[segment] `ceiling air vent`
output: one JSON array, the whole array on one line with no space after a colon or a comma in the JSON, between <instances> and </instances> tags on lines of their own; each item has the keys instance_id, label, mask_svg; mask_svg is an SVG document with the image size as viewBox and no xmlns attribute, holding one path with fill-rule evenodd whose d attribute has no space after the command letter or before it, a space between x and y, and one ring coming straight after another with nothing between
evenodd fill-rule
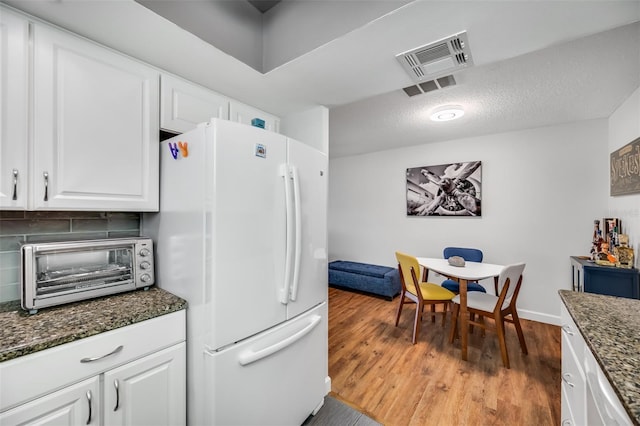
<instances>
[{"instance_id":1,"label":"ceiling air vent","mask_svg":"<svg viewBox=\"0 0 640 426\"><path fill-rule=\"evenodd\" d=\"M448 75L432 80L424 81L416 85L409 86L404 88L403 89L408 96L411 97L450 86L456 85L455 79L453 75Z\"/></svg>"},{"instance_id":2,"label":"ceiling air vent","mask_svg":"<svg viewBox=\"0 0 640 426\"><path fill-rule=\"evenodd\" d=\"M397 55L396 58L415 82L419 83L426 80L431 80L435 78L455 71L473 65L473 61L469 47L466 30L451 36Z\"/></svg>"}]
</instances>

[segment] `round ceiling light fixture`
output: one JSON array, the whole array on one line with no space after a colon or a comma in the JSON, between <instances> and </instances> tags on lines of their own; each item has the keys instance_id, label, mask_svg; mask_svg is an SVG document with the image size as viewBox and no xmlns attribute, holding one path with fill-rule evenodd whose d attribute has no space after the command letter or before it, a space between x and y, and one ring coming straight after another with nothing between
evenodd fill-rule
<instances>
[{"instance_id":1,"label":"round ceiling light fixture","mask_svg":"<svg viewBox=\"0 0 640 426\"><path fill-rule=\"evenodd\" d=\"M461 117L464 115L464 111L462 107L458 105L448 105L439 108L432 113L430 117L431 121L448 121L456 119Z\"/></svg>"}]
</instances>

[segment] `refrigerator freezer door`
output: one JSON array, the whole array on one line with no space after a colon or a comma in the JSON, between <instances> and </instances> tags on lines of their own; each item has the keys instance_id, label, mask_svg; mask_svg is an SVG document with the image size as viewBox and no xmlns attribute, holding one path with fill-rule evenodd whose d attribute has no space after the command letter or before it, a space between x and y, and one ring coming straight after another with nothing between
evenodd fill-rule
<instances>
[{"instance_id":1,"label":"refrigerator freezer door","mask_svg":"<svg viewBox=\"0 0 640 426\"><path fill-rule=\"evenodd\" d=\"M286 319L286 305L281 302L284 285L286 222L285 215L283 166L286 162L286 137L253 127L222 120L212 120L212 125L208 127L207 157L213 162L205 167L207 187L206 191L205 260L205 297L209 312L211 332L206 346L214 350L270 328Z\"/></svg>"},{"instance_id":2,"label":"refrigerator freezer door","mask_svg":"<svg viewBox=\"0 0 640 426\"><path fill-rule=\"evenodd\" d=\"M287 306L287 317L292 318L327 299L327 235L326 231L327 215L327 179L328 161L326 155L308 146L294 140L288 139L288 163L293 170L292 173L297 181L292 192L300 194L297 203L300 221L297 227L300 232L297 239L299 246L296 247L298 261L297 268L292 275L292 282L290 292L290 301Z\"/></svg>"},{"instance_id":3,"label":"refrigerator freezer door","mask_svg":"<svg viewBox=\"0 0 640 426\"><path fill-rule=\"evenodd\" d=\"M205 352L205 399L208 405L206 424L225 425L300 425L313 410L321 404L326 393L325 382L327 371L327 305L324 303L309 312L293 320L218 352Z\"/></svg>"}]
</instances>

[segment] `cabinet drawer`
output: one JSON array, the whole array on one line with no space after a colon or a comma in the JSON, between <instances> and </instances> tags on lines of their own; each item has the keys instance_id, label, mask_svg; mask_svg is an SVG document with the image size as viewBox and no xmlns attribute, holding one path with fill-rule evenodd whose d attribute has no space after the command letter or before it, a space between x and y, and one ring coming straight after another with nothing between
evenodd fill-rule
<instances>
[{"instance_id":1,"label":"cabinet drawer","mask_svg":"<svg viewBox=\"0 0 640 426\"><path fill-rule=\"evenodd\" d=\"M0 363L0 412L16 405L105 371L185 340L185 311L183 310L66 344ZM82 362L83 359L96 359L89 362Z\"/></svg>"},{"instance_id":2,"label":"cabinet drawer","mask_svg":"<svg viewBox=\"0 0 640 426\"><path fill-rule=\"evenodd\" d=\"M586 414L585 409L586 387L586 381L582 364L582 360L586 344L581 334L569 313L564 304L561 305L562 349L562 373L561 377L562 383L562 410L561 414L563 422L567 420L574 425L580 425L584 424Z\"/></svg>"},{"instance_id":3,"label":"cabinet drawer","mask_svg":"<svg viewBox=\"0 0 640 426\"><path fill-rule=\"evenodd\" d=\"M562 338L562 390L563 394L566 398L566 402L571 409L571 415L576 425L584 424L585 394L586 396L586 382L581 362L570 347L567 341L567 335L563 333Z\"/></svg>"},{"instance_id":4,"label":"cabinet drawer","mask_svg":"<svg viewBox=\"0 0 640 426\"><path fill-rule=\"evenodd\" d=\"M573 414L572 413L569 399L569 395L566 388L569 386L562 382L561 387L561 421L560 426L577 426L573 418Z\"/></svg>"},{"instance_id":5,"label":"cabinet drawer","mask_svg":"<svg viewBox=\"0 0 640 426\"><path fill-rule=\"evenodd\" d=\"M575 354L580 355L584 353L585 342L573 319L570 315L564 304L561 304L561 325L563 340L563 356L564 352L565 336L566 338L566 344L570 345L574 353Z\"/></svg>"}]
</instances>

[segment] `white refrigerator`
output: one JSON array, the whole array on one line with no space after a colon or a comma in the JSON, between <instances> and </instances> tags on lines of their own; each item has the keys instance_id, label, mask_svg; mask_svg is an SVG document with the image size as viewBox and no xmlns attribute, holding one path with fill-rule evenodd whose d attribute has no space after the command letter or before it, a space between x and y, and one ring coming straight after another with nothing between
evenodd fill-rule
<instances>
[{"instance_id":1,"label":"white refrigerator","mask_svg":"<svg viewBox=\"0 0 640 426\"><path fill-rule=\"evenodd\" d=\"M157 285L187 300L187 389L188 425L299 425L320 407L331 386L328 371L327 282L327 156L313 148L279 134L226 120L213 119L192 130L161 143L160 212L143 214L142 232L155 241Z\"/></svg>"}]
</instances>

